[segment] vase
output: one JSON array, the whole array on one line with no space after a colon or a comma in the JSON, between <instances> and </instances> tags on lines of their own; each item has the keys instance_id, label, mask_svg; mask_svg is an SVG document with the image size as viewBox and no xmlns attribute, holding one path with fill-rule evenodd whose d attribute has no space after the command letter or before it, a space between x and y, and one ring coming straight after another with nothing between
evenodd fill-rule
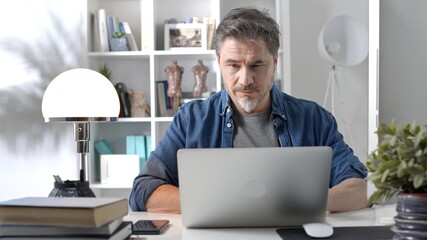
<instances>
[{"instance_id":1,"label":"vase","mask_svg":"<svg viewBox=\"0 0 427 240\"><path fill-rule=\"evenodd\" d=\"M111 38L111 51L127 51L127 43L126 38Z\"/></svg>"},{"instance_id":2,"label":"vase","mask_svg":"<svg viewBox=\"0 0 427 240\"><path fill-rule=\"evenodd\" d=\"M427 193L402 193L398 195L396 209L398 215L394 217L395 223L391 230L395 233L393 240L404 240L408 239L415 240L427 240Z\"/></svg>"}]
</instances>

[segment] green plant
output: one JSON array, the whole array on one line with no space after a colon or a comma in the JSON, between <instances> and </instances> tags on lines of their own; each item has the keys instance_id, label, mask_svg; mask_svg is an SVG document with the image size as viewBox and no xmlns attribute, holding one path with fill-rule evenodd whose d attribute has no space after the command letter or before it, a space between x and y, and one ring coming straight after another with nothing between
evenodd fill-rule
<instances>
[{"instance_id":1,"label":"green plant","mask_svg":"<svg viewBox=\"0 0 427 240\"><path fill-rule=\"evenodd\" d=\"M112 37L115 38L126 38L126 34L122 32L113 32Z\"/></svg>"},{"instance_id":2,"label":"green plant","mask_svg":"<svg viewBox=\"0 0 427 240\"><path fill-rule=\"evenodd\" d=\"M108 79L110 80L111 74L111 72L109 68L105 63L99 70L99 74L100 73Z\"/></svg>"},{"instance_id":3,"label":"green plant","mask_svg":"<svg viewBox=\"0 0 427 240\"><path fill-rule=\"evenodd\" d=\"M393 120L390 125L381 123L377 131L379 142L377 148L368 157L366 165L370 174L367 178L374 184L377 189L368 199L372 202L376 202L382 197L386 200L399 193L427 193L427 131L414 121L410 124L402 125L400 124L396 125Z\"/></svg>"}]
</instances>

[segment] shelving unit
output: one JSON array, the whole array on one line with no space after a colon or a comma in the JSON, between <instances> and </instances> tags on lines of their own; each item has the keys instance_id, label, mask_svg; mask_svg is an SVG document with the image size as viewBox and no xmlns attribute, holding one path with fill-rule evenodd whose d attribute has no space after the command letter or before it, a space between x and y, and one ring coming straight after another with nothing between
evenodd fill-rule
<instances>
[{"instance_id":1,"label":"shelving unit","mask_svg":"<svg viewBox=\"0 0 427 240\"><path fill-rule=\"evenodd\" d=\"M241 0L237 1L221 0L87 0L87 23L88 51L87 55L88 67L97 71L102 65L107 64L112 72L110 80L115 84L119 82L124 82L128 88L145 94L147 104L151 106L151 116L140 118L120 118L118 122L110 123L96 123L91 125L91 178L92 188L100 189L99 193L107 195L101 192L111 188L98 183L100 182L94 177L99 170L94 162L93 146L94 142L100 139L106 139L117 154L124 154L126 149L125 142L126 135L145 134L151 135L151 143L153 150L171 122L172 117L157 116L157 107L155 83L159 80L166 80L166 75L164 70L174 58L184 69L181 87L184 92L191 92L194 84L194 77L191 70L200 58L209 69L206 84L209 90L215 92L221 90L221 76L217 64L214 50L164 50L164 20L172 18L183 20L189 17L212 17L216 19L216 25L229 9L240 6L256 6L269 9L270 14L277 19L280 0ZM91 14L95 14L100 8L105 9L107 16L116 16L122 21L128 21L140 51L112 52L97 52L94 43L94 30L91 24ZM122 188L130 188L130 185Z\"/></svg>"}]
</instances>

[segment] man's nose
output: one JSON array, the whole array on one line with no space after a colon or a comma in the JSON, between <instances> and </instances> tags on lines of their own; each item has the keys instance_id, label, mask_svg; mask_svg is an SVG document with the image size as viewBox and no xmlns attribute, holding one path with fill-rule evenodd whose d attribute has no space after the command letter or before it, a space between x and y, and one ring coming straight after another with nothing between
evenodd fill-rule
<instances>
[{"instance_id":1,"label":"man's nose","mask_svg":"<svg viewBox=\"0 0 427 240\"><path fill-rule=\"evenodd\" d=\"M239 83L243 86L248 86L253 83L253 74L251 70L247 68L241 68L239 75Z\"/></svg>"}]
</instances>

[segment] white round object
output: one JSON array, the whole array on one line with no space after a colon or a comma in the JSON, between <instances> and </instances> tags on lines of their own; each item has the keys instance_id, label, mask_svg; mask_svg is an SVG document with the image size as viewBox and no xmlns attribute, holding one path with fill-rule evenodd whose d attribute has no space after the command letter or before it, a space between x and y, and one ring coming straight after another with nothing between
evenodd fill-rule
<instances>
[{"instance_id":1,"label":"white round object","mask_svg":"<svg viewBox=\"0 0 427 240\"><path fill-rule=\"evenodd\" d=\"M81 118L98 118L103 117L108 118L113 117L117 118L120 111L120 103L117 92L113 84L108 79L98 72L89 69L81 68L76 68L62 73L52 80L48 86L43 96L42 103L42 112L46 122L50 119Z\"/></svg>"},{"instance_id":2,"label":"white round object","mask_svg":"<svg viewBox=\"0 0 427 240\"><path fill-rule=\"evenodd\" d=\"M350 16L340 15L329 20L322 29L319 35L318 42L318 50L323 58L334 65L345 66L353 66L359 64L367 57L368 51L368 32L365 26L360 22Z\"/></svg>"}]
</instances>

